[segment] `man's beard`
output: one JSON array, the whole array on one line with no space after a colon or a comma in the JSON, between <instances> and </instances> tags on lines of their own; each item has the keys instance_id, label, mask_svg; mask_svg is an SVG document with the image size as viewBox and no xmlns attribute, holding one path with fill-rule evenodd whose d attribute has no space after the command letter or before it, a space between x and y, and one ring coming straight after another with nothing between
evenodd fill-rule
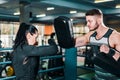
<instances>
[{"instance_id":1,"label":"man's beard","mask_svg":"<svg viewBox=\"0 0 120 80\"><path fill-rule=\"evenodd\" d=\"M94 31L98 29L99 25L97 22L96 22L95 26L94 24L95 28L90 30L90 31Z\"/></svg>"}]
</instances>

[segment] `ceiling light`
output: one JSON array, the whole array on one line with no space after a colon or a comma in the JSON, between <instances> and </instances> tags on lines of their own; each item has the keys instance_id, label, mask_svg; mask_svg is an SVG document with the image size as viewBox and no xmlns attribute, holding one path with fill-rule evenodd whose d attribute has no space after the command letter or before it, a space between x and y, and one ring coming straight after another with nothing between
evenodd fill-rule
<instances>
[{"instance_id":1,"label":"ceiling light","mask_svg":"<svg viewBox=\"0 0 120 80\"><path fill-rule=\"evenodd\" d=\"M14 15L20 15L20 13L19 12L15 12L15 13L12 14Z\"/></svg>"},{"instance_id":2,"label":"ceiling light","mask_svg":"<svg viewBox=\"0 0 120 80\"><path fill-rule=\"evenodd\" d=\"M45 14L39 14L41 15L36 15L36 17L43 17L47 15Z\"/></svg>"},{"instance_id":3,"label":"ceiling light","mask_svg":"<svg viewBox=\"0 0 120 80\"><path fill-rule=\"evenodd\" d=\"M73 21L73 19L70 20Z\"/></svg>"},{"instance_id":4,"label":"ceiling light","mask_svg":"<svg viewBox=\"0 0 120 80\"><path fill-rule=\"evenodd\" d=\"M8 2L8 0L0 0L0 4L3 4Z\"/></svg>"},{"instance_id":5,"label":"ceiling light","mask_svg":"<svg viewBox=\"0 0 120 80\"><path fill-rule=\"evenodd\" d=\"M50 10L54 10L54 7L48 7L47 10L49 11Z\"/></svg>"},{"instance_id":6,"label":"ceiling light","mask_svg":"<svg viewBox=\"0 0 120 80\"><path fill-rule=\"evenodd\" d=\"M95 3L99 3L111 1L115 1L113 0L95 0L94 4Z\"/></svg>"},{"instance_id":7,"label":"ceiling light","mask_svg":"<svg viewBox=\"0 0 120 80\"><path fill-rule=\"evenodd\" d=\"M71 15L73 13L77 13L77 11L70 11Z\"/></svg>"},{"instance_id":8,"label":"ceiling light","mask_svg":"<svg viewBox=\"0 0 120 80\"><path fill-rule=\"evenodd\" d=\"M118 4L117 3L116 8L120 8L120 4Z\"/></svg>"}]
</instances>

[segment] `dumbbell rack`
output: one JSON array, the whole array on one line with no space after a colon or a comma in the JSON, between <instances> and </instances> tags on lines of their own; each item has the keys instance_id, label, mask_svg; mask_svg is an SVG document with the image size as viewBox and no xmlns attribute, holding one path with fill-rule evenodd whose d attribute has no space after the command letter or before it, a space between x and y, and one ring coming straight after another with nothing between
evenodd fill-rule
<instances>
[{"instance_id":1,"label":"dumbbell rack","mask_svg":"<svg viewBox=\"0 0 120 80\"><path fill-rule=\"evenodd\" d=\"M8 60L6 60L6 52L10 52L12 50L12 48L0 48L0 59L1 61L0 62L1 69L0 69L1 71L0 71L1 76L0 76L0 80L14 80L15 79L15 76L8 76L4 72L2 76L2 72L4 67L6 67L6 65L8 65L11 64L11 61ZM4 74L5 74L5 75ZM4 75L4 76L3 76Z\"/></svg>"}]
</instances>

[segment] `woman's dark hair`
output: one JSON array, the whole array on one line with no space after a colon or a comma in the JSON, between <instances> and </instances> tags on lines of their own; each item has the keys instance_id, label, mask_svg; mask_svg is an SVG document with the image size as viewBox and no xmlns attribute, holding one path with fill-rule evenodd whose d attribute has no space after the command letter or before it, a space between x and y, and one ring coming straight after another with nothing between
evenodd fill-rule
<instances>
[{"instance_id":1,"label":"woman's dark hair","mask_svg":"<svg viewBox=\"0 0 120 80\"><path fill-rule=\"evenodd\" d=\"M102 11L99 9L92 9L88 11L87 11L85 15L87 16L90 15L102 15Z\"/></svg>"},{"instance_id":2,"label":"woman's dark hair","mask_svg":"<svg viewBox=\"0 0 120 80\"><path fill-rule=\"evenodd\" d=\"M24 23L21 23L18 30L16 37L14 42L13 49L16 49L19 45L23 46L22 45L27 43L26 35L28 32L32 35L36 33L36 31L38 31L36 27L35 26Z\"/></svg>"}]
</instances>

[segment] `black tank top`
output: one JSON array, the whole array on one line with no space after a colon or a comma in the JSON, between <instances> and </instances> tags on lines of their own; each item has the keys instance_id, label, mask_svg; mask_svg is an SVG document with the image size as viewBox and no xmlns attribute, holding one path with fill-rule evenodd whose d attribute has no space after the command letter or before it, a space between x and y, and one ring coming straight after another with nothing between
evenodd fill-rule
<instances>
[{"instance_id":1,"label":"black tank top","mask_svg":"<svg viewBox=\"0 0 120 80\"><path fill-rule=\"evenodd\" d=\"M99 46L103 44L110 46L109 43L109 37L113 31L112 29L108 29L108 30L105 34L104 36L99 39L96 39L97 32L94 32L90 37L90 44L93 45L99 45Z\"/></svg>"}]
</instances>

